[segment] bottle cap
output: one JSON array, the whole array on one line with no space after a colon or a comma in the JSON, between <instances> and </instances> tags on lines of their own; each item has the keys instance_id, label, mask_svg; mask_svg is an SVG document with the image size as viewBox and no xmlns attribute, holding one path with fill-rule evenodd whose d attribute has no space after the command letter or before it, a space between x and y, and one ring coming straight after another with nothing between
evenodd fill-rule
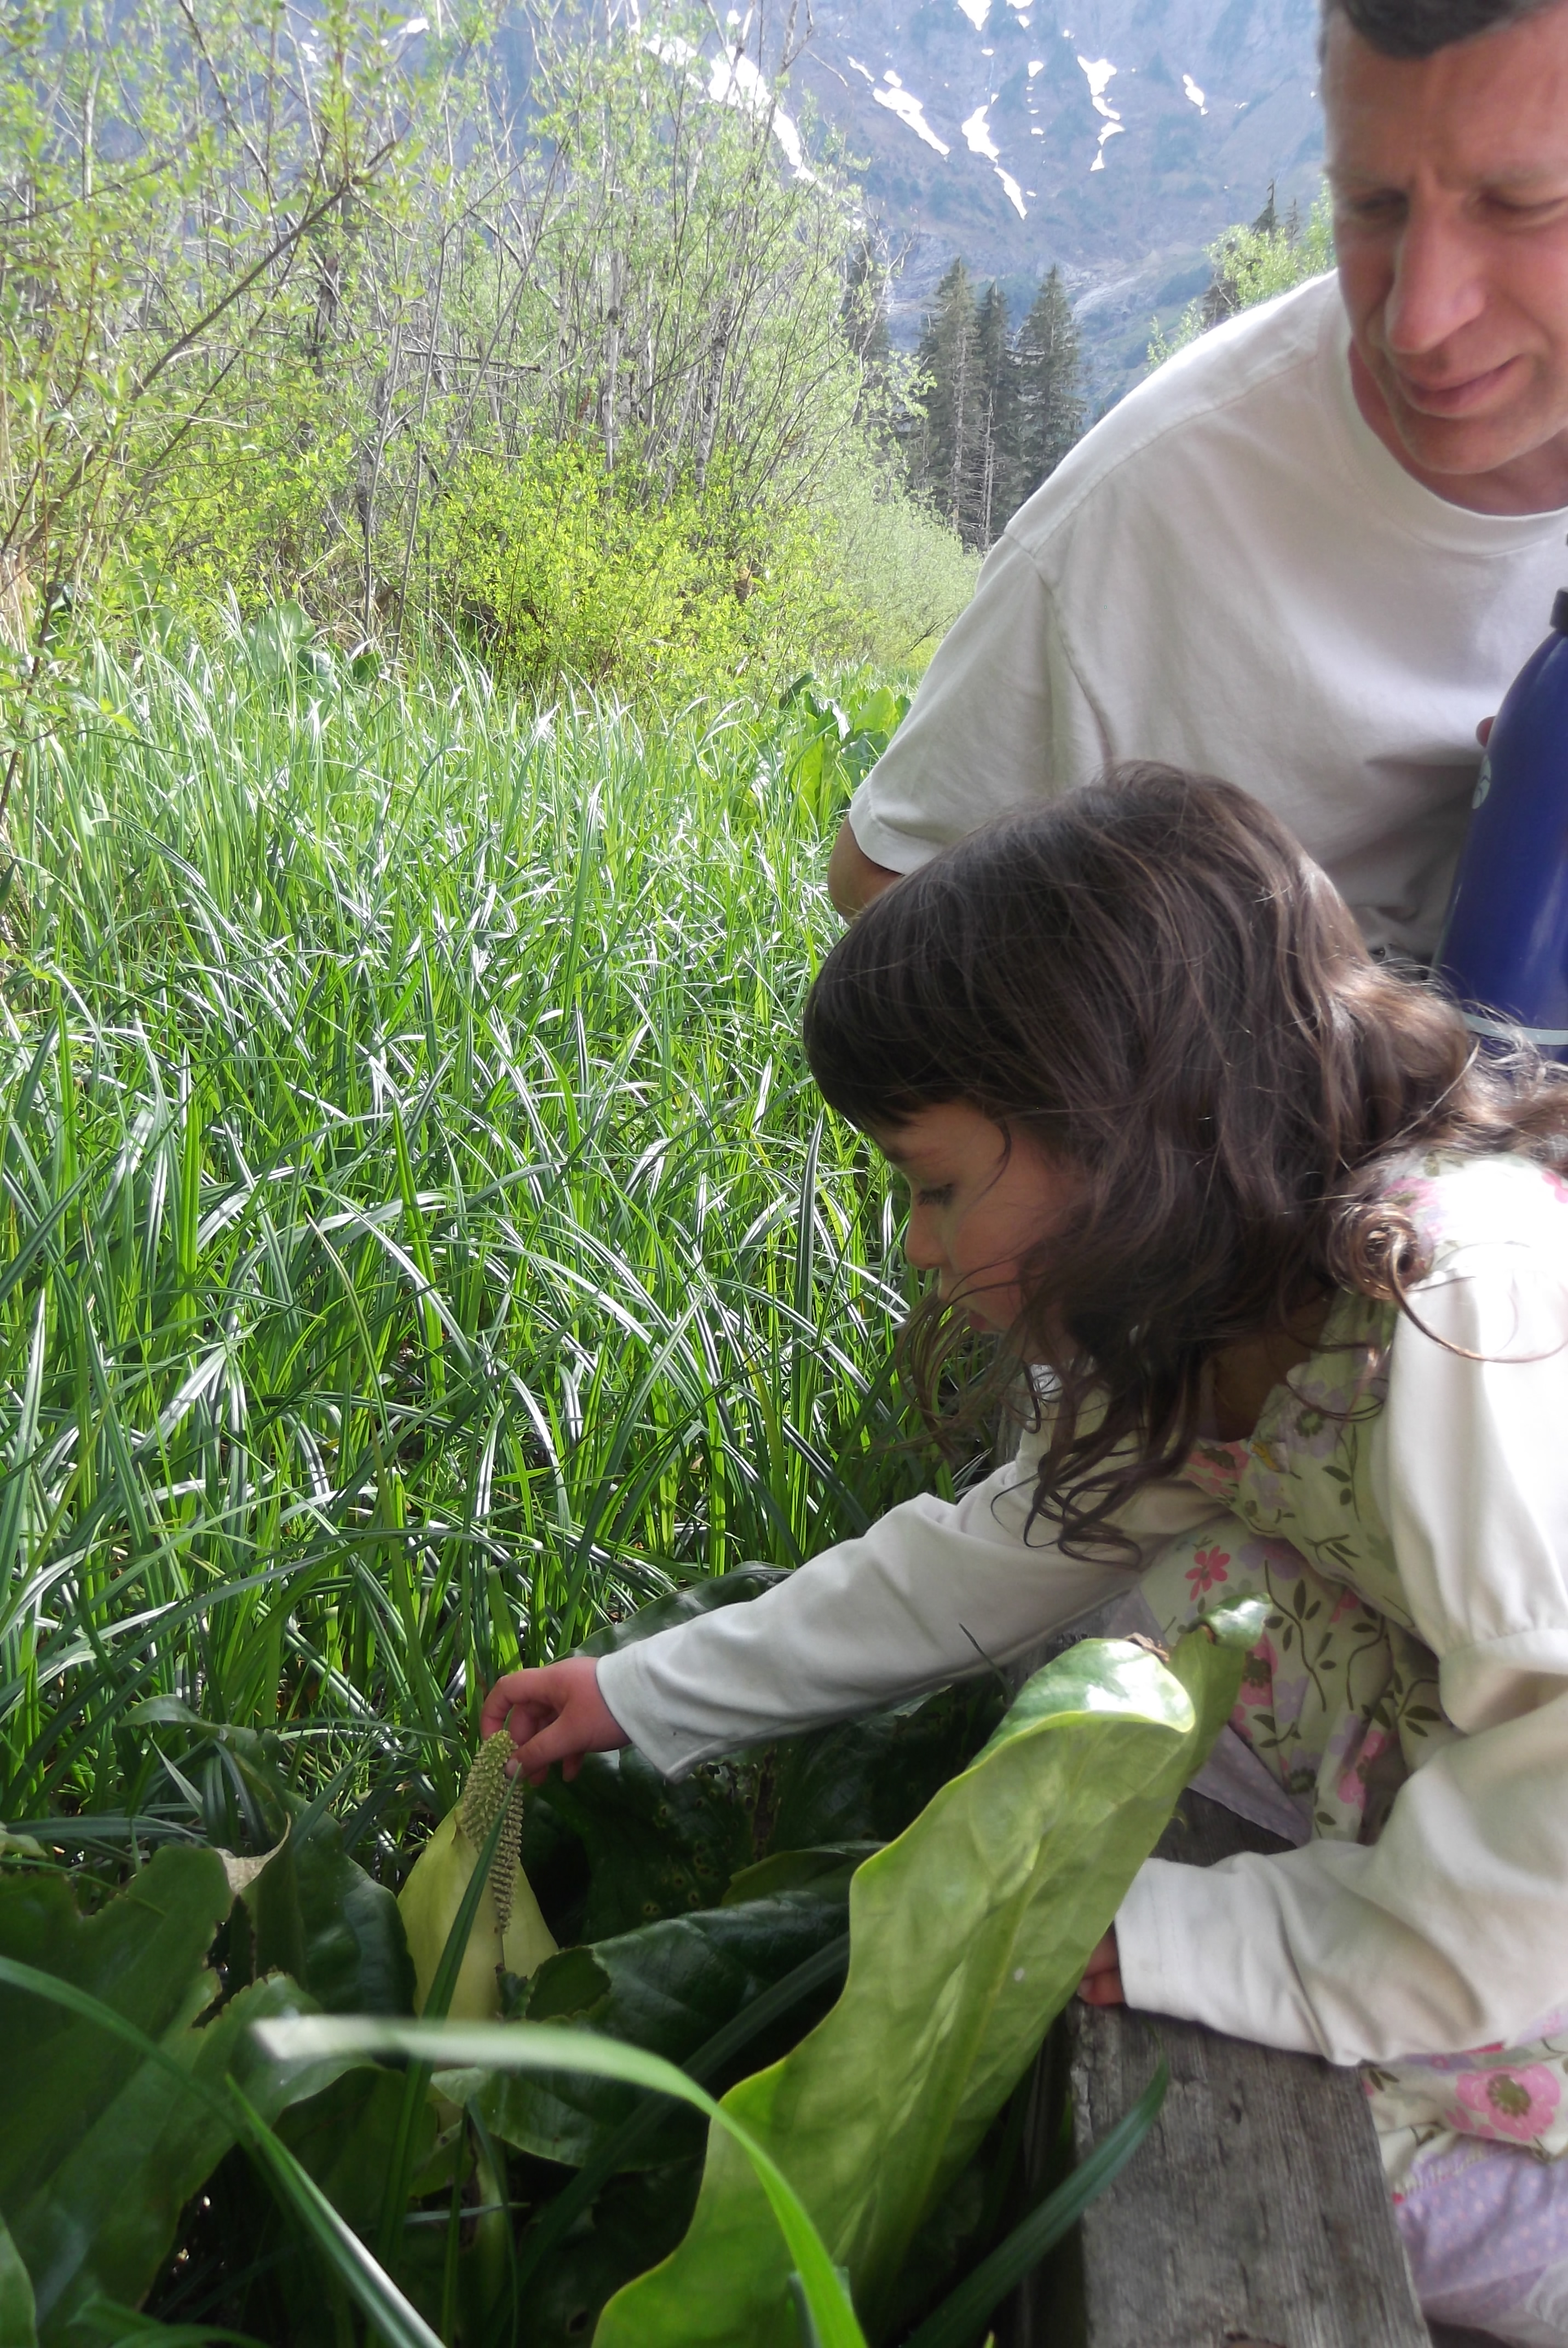
<instances>
[{"instance_id":1,"label":"bottle cap","mask_svg":"<svg viewBox=\"0 0 1568 2348\"><path fill-rule=\"evenodd\" d=\"M1556 632L1568 634L1568 589L1560 589L1555 595L1552 611L1551 626Z\"/></svg>"}]
</instances>

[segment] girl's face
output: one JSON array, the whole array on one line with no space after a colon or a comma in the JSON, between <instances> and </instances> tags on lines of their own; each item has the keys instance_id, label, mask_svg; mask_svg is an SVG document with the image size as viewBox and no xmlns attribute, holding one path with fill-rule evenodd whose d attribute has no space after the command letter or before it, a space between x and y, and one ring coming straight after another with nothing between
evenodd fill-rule
<instances>
[{"instance_id":1,"label":"girl's face","mask_svg":"<svg viewBox=\"0 0 1568 2348\"><path fill-rule=\"evenodd\" d=\"M1084 1179L1072 1168L1047 1156L1025 1135L1011 1138L970 1103L960 1100L924 1107L898 1128L872 1134L886 1159L910 1186L910 1214L904 1243L907 1261L917 1269L937 1272L941 1297L963 1304L975 1321L999 1331L1014 1325L1023 1307L1020 1264L1037 1243L1061 1230L1082 1194Z\"/></svg>"}]
</instances>

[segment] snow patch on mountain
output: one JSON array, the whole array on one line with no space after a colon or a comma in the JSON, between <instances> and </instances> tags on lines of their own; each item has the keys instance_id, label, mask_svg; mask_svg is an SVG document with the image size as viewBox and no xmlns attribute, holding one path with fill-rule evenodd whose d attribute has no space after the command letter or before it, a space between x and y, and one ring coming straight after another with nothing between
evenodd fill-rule
<instances>
[{"instance_id":1,"label":"snow patch on mountain","mask_svg":"<svg viewBox=\"0 0 1568 2348\"><path fill-rule=\"evenodd\" d=\"M925 144L945 159L950 152L950 145L940 139L927 121L922 102L911 92L906 89L897 75L889 69L884 76L888 88L876 88L873 93L876 102L886 108L915 132Z\"/></svg>"}]
</instances>

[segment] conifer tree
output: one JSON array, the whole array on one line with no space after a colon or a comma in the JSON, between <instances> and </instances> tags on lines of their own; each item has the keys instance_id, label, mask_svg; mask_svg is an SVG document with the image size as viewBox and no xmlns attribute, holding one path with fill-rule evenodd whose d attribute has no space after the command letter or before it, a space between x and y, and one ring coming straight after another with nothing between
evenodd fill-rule
<instances>
[{"instance_id":1,"label":"conifer tree","mask_svg":"<svg viewBox=\"0 0 1568 2348\"><path fill-rule=\"evenodd\" d=\"M978 317L972 285L960 258L955 260L938 285L934 308L927 314L916 359L925 389L924 412L912 437L911 474L914 485L961 534L973 516L977 441L984 402L979 366Z\"/></svg>"},{"instance_id":2,"label":"conifer tree","mask_svg":"<svg viewBox=\"0 0 1568 2348\"><path fill-rule=\"evenodd\" d=\"M1080 438L1083 425L1082 368L1078 332L1058 268L1051 267L1019 333L1016 348L1017 388L1016 441L1018 451L1017 498L1020 501L1035 491Z\"/></svg>"},{"instance_id":3,"label":"conifer tree","mask_svg":"<svg viewBox=\"0 0 1568 2348\"><path fill-rule=\"evenodd\" d=\"M1010 335L1007 300L999 286L993 282L982 298L977 313L976 345L980 399L974 488L970 509L960 527L967 541L983 551L989 549L1019 502L1018 368Z\"/></svg>"}]
</instances>

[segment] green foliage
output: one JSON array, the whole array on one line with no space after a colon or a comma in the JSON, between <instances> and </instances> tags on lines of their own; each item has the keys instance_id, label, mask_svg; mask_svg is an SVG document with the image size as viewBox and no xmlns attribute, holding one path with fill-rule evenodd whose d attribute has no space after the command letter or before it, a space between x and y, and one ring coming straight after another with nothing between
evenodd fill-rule
<instances>
[{"instance_id":1,"label":"green foliage","mask_svg":"<svg viewBox=\"0 0 1568 2348\"><path fill-rule=\"evenodd\" d=\"M319 2019L264 2025L259 2035L280 2058L298 2060L370 2053L404 2054L465 2066L527 2071L570 2065L589 2074L669 2096L703 2113L744 2159L783 2237L784 2261L798 2285L821 2348L866 2348L843 2280L826 2254L821 2237L795 2190L767 2149L726 2106L717 2104L684 2073L657 2055L614 2041L541 2024L519 2031L495 2024L395 2024Z\"/></svg>"},{"instance_id":2,"label":"green foliage","mask_svg":"<svg viewBox=\"0 0 1568 2348\"><path fill-rule=\"evenodd\" d=\"M5 1179L0 1309L0 1528L11 1594L0 1623L0 1815L113 1814L91 1849L124 1849L129 1813L261 1853L282 1828L253 1824L203 1733L132 1707L173 1700L209 1724L281 1732L311 1791L342 1765L357 1792L398 1781L379 1832L450 1808L485 1686L522 1655L543 1660L637 1601L755 1557L788 1565L866 1523L923 1480L889 1373L890 1326L906 1296L891 1190L855 1136L825 1124L798 1056L797 1009L832 922L820 875L854 769L794 783L820 721L802 714L673 717L655 733L586 710L543 727L471 673L359 682L282 614L211 658L184 638L86 669L68 744L30 754L17 782L0 1104ZM866 736L897 714L865 689Z\"/></svg>"},{"instance_id":3,"label":"green foliage","mask_svg":"<svg viewBox=\"0 0 1568 2348\"><path fill-rule=\"evenodd\" d=\"M658 36L570 12L531 15L528 109L518 117L495 26L478 6L389 25L375 7L349 0L311 32L264 0L194 0L173 14L150 0L73 0L64 11L13 10L0 48L0 628L1 755L53 722L38 697L45 640L62 610L91 608L99 629L121 628L149 599L197 616L231 598L246 614L292 598L345 645L461 643L481 649L507 682L545 695L588 684L635 699L747 678L774 688L802 665L916 644L957 608L949 590L919 589L920 625L886 565L836 565L831 475L879 470L880 417L893 397L878 330L883 278L834 152L794 170L781 148L770 90L793 54L763 39L734 52L704 16L665 11ZM889 519L918 536L899 485L882 492Z\"/></svg>"},{"instance_id":4,"label":"green foliage","mask_svg":"<svg viewBox=\"0 0 1568 2348\"><path fill-rule=\"evenodd\" d=\"M686 483L668 493L628 461L609 474L600 453L573 440L555 448L538 439L511 460L475 451L463 462L432 515L431 555L436 606L502 682L543 695L563 679L637 697L698 689L716 678L779 677L805 662L832 656L844 633L845 614L822 581L820 553L804 513L785 507L746 522L725 508L712 479L705 498Z\"/></svg>"},{"instance_id":5,"label":"green foliage","mask_svg":"<svg viewBox=\"0 0 1568 2348\"><path fill-rule=\"evenodd\" d=\"M774 1858L711 1882L705 1905L551 1957L525 1986L522 2026L410 2030L393 2014L271 2027L301 1996L279 1973L243 1989L205 1963L236 1864L208 1849L165 1849L128 1889L84 1919L57 1873L0 1883L0 2044L21 2119L0 2158L0 2209L15 2241L0 2278L24 2323L36 2291L43 2347L82 2332L135 2336L127 2315L173 2239L180 2202L204 2182L203 2212L180 2253L205 2299L211 2335L325 2343L356 2301L383 2337L413 2346L488 2336L527 2292L531 2339L565 2348L634 2273L656 2288L700 2192L700 2136L646 2094L652 2087L727 2124L787 2237L787 2254L746 2240L736 2272L698 2271L692 2322L760 2277L829 2270L797 2190L821 2169L824 2070L883 2059L895 2074L862 2093L898 2098L907 2129L888 2156L852 2120L842 2152L893 2178L877 2202L897 2234L899 2180L932 2201L919 2259L901 2258L892 2312L859 2290L874 2338L917 2310L994 2228L1017 2128L988 2138L986 2124L1071 1982L1116 1890L1227 1709L1240 1661L1201 1631L1177 1650L1173 1678L1140 1649L1081 1649L1036 1678L964 1775L948 1781L996 1720L997 1698L981 1684L710 1771L706 1804L733 1810L735 1856L769 1847ZM1006 2290L1137 2141L1157 2092L1094 2169L999 2245L935 2323L945 2340L970 2298ZM631 1795L615 1848L589 1829L593 1866L682 1843L684 1827ZM226 1743L269 1809L287 1802L268 1751L243 1738ZM848 1827L871 1841L792 1854L805 1864L793 1888L778 1875L790 1835ZM431 2077L437 2098L466 2097L467 2122L432 2151ZM277 2205L237 2200L231 2173L241 2156L271 2181ZM440 2016L468 1933L456 1920L427 2012ZM466 2249L456 2235L469 2157L482 2204ZM780 2067L776 2062L831 1996L850 1960L845 1995ZM1239 1608L1209 1628L1243 1644L1257 1625ZM934 1800L900 1840L858 1864L937 1787ZM328 2287L324 2301L298 2264L297 2243L310 2243ZM400 2074L359 2067L377 2051L415 2056ZM153 2304L176 2314L190 2294L164 2281ZM752 2073L720 2109L700 2090ZM954 1917L936 1930L929 1889L938 1881ZM1032 2003L1016 1986L1020 1954L1040 1993ZM853 2173L845 2172L845 2210L865 2206ZM868 2027L873 1992L891 2000L877 2029ZM689 1613L695 1593L681 1593L660 1619ZM964 2022L958 2033L930 2027L938 2010ZM720 2168L710 2135L704 2201ZM600 1815L618 1801L613 1778L596 1797ZM274 2268L272 2311L255 2287ZM506 2203L525 2218L509 2244ZM804 2065L804 2093L778 2092Z\"/></svg>"},{"instance_id":6,"label":"green foliage","mask_svg":"<svg viewBox=\"0 0 1568 2348\"><path fill-rule=\"evenodd\" d=\"M852 2284L857 2310L873 2340L884 2337L898 2311L900 2275L921 2219L940 2204L1030 2061L1233 1704L1244 1654L1262 1619L1255 1606L1184 1638L1167 1668L1146 1651L1122 1643L1087 1642L1033 1678L975 1763L944 1787L899 1839L858 1869L851 1891L851 1971L839 2003L790 2056L731 2090L723 2107L791 2174ZM711 2136L702 2192L689 2234L672 2259L616 2296L595 2333L598 2348L794 2346L788 2274L752 2177L725 2137Z\"/></svg>"},{"instance_id":7,"label":"green foliage","mask_svg":"<svg viewBox=\"0 0 1568 2348\"><path fill-rule=\"evenodd\" d=\"M828 474L817 525L818 560L824 582L836 593L845 654L883 674L921 668L973 595L979 559L927 504L911 494L901 474L885 456L857 453L851 448L840 453Z\"/></svg>"},{"instance_id":8,"label":"green foliage","mask_svg":"<svg viewBox=\"0 0 1568 2348\"><path fill-rule=\"evenodd\" d=\"M794 718L789 778L802 800L825 822L829 808L846 792L853 792L886 747L910 705L908 696L883 685L844 694L842 699L822 693L808 676L797 680L782 696L781 705Z\"/></svg>"},{"instance_id":9,"label":"green foliage","mask_svg":"<svg viewBox=\"0 0 1568 2348\"><path fill-rule=\"evenodd\" d=\"M1156 322L1148 350L1148 364L1152 369L1211 326L1334 267L1331 200L1326 189L1316 200L1304 223L1295 205L1283 221L1277 218L1272 190L1264 211L1252 224L1231 227L1207 251L1214 275L1209 290L1190 304L1173 335L1167 339Z\"/></svg>"},{"instance_id":10,"label":"green foliage","mask_svg":"<svg viewBox=\"0 0 1568 2348\"><path fill-rule=\"evenodd\" d=\"M7 2124L0 2147L0 2211L31 2278L42 2348L72 2338L75 2315L95 2293L132 2304L146 2291L171 2244L182 2206L210 2172L236 2132L210 2097L232 2075L266 2118L332 2076L341 2063L307 2072L260 2056L250 2025L298 2002L274 1979L240 1993L206 2029L195 2025L220 1986L206 1962L214 1930L231 1900L222 1859L212 1850L163 1849L128 1890L91 1918L80 1915L63 1879L40 1874L0 1882L0 1958L50 1974L106 2006L163 2053L161 2064L80 2014L46 2004L9 1981L0 1981L0 2036L6 2078ZM209 2089L205 2099L181 2089L181 2072Z\"/></svg>"}]
</instances>

